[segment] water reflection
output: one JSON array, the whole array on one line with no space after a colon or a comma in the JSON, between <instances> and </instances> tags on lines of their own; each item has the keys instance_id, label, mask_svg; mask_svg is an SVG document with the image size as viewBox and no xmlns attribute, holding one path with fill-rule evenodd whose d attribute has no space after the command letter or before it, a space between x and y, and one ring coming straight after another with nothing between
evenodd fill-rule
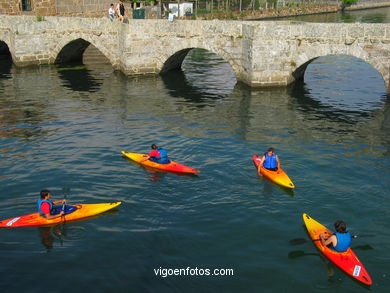
<instances>
[{"instance_id":1,"label":"water reflection","mask_svg":"<svg viewBox=\"0 0 390 293\"><path fill-rule=\"evenodd\" d=\"M327 13L311 15L307 15L292 17L282 18L285 20L290 20L310 22L327 23L354 23L358 22L365 23L390 23L390 8L384 7L385 8L368 9L364 10L352 11L341 11L334 13Z\"/></svg>"},{"instance_id":2,"label":"water reflection","mask_svg":"<svg viewBox=\"0 0 390 293\"><path fill-rule=\"evenodd\" d=\"M11 76L12 60L8 56L0 55L0 82L1 80L2 79L11 78ZM3 87L0 87L0 92L3 92Z\"/></svg>"},{"instance_id":3,"label":"water reflection","mask_svg":"<svg viewBox=\"0 0 390 293\"><path fill-rule=\"evenodd\" d=\"M70 90L74 91L89 92L97 92L100 88L103 82L103 78L96 78L96 72L89 70L82 62L77 64L73 64L61 65L57 67L59 77L62 81L63 86L64 86Z\"/></svg>"},{"instance_id":4,"label":"water reflection","mask_svg":"<svg viewBox=\"0 0 390 293\"><path fill-rule=\"evenodd\" d=\"M340 56L329 56L318 58L309 65L305 73L305 82L296 82L289 88L291 96L295 97L299 105L298 109L307 113L314 119L319 120L326 119L334 122L354 124L363 119L371 118L377 111L382 109L387 99L386 88L382 78L378 72L368 64L358 58L342 55Z\"/></svg>"},{"instance_id":5,"label":"water reflection","mask_svg":"<svg viewBox=\"0 0 390 293\"><path fill-rule=\"evenodd\" d=\"M59 242L60 246L64 246L64 243L68 241L77 241L81 239L84 232L85 228L81 226L62 224L57 225L45 227L39 227L38 229L41 240L42 245L46 248L47 252L50 252L53 248L55 242Z\"/></svg>"},{"instance_id":6,"label":"water reflection","mask_svg":"<svg viewBox=\"0 0 390 293\"><path fill-rule=\"evenodd\" d=\"M182 97L188 101L196 103L198 107L203 107L202 103L208 99L219 99L225 97L231 93L237 81L234 73L229 64L215 54L203 49L192 49L184 60L182 66L182 70L171 70L162 75L162 79L169 90L171 95L175 97Z\"/></svg>"}]
</instances>

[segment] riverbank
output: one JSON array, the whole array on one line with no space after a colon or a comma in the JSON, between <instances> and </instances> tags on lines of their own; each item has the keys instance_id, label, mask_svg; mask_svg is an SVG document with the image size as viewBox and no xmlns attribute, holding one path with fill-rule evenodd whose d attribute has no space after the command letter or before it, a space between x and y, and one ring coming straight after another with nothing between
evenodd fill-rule
<instances>
[{"instance_id":1,"label":"riverbank","mask_svg":"<svg viewBox=\"0 0 390 293\"><path fill-rule=\"evenodd\" d=\"M212 13L201 15L197 15L196 19L202 20L223 19L250 20L256 20L274 18L279 18L310 15L317 14L331 13L335 13L341 10L361 10L379 8L386 7L390 7L390 0L385 2L374 3L370 2L364 3L351 5L343 7L337 4L331 5L324 5L320 3L312 3L309 5L280 7L276 9L267 9L244 11L237 11Z\"/></svg>"},{"instance_id":2,"label":"riverbank","mask_svg":"<svg viewBox=\"0 0 390 293\"><path fill-rule=\"evenodd\" d=\"M387 2L371 3L373 2L362 3L358 3L344 7L344 10L357 10L372 9L377 8L390 7L390 1L385 1Z\"/></svg>"}]
</instances>

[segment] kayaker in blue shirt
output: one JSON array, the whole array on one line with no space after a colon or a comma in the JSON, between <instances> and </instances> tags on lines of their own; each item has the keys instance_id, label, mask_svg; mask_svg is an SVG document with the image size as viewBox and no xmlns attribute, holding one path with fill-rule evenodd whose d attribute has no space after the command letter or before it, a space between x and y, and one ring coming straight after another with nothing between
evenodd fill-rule
<instances>
[{"instance_id":1,"label":"kayaker in blue shirt","mask_svg":"<svg viewBox=\"0 0 390 293\"><path fill-rule=\"evenodd\" d=\"M154 144L151 145L152 150L148 155L146 159L142 160L142 162L148 160L161 164L169 164L170 162L169 158L168 160L168 155L166 150Z\"/></svg>"},{"instance_id":2,"label":"kayaker in blue shirt","mask_svg":"<svg viewBox=\"0 0 390 293\"><path fill-rule=\"evenodd\" d=\"M351 237L350 233L346 231L346 225L344 221L340 220L339 220L335 222L334 226L336 230L334 234L327 238L324 234L320 234L321 243L325 246L327 246L333 250L339 252L343 252L347 250L350 246L351 242Z\"/></svg>"},{"instance_id":3,"label":"kayaker in blue shirt","mask_svg":"<svg viewBox=\"0 0 390 293\"><path fill-rule=\"evenodd\" d=\"M49 190L45 189L40 192L40 199L38 199L37 205L38 211L41 215L42 216L49 220L50 219L54 219L63 216L65 212L63 211L62 211L58 214L52 214L54 210L54 205L57 204L62 203L66 203L66 200L51 201L51 194Z\"/></svg>"},{"instance_id":4,"label":"kayaker in blue shirt","mask_svg":"<svg viewBox=\"0 0 390 293\"><path fill-rule=\"evenodd\" d=\"M260 163L258 166L258 173L260 177L261 175L261 167L263 167L269 170L276 171L279 169L280 169L280 162L278 157L274 152L274 150L271 146L263 156L261 159Z\"/></svg>"}]
</instances>

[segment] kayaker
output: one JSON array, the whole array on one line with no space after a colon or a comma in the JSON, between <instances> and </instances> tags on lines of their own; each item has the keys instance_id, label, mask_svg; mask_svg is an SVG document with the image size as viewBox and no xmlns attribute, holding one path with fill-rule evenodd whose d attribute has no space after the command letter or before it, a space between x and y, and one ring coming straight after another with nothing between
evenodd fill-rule
<instances>
[{"instance_id":1,"label":"kayaker","mask_svg":"<svg viewBox=\"0 0 390 293\"><path fill-rule=\"evenodd\" d=\"M279 169L280 169L280 162L278 157L274 152L274 148L270 147L260 160L260 164L258 166L258 173L261 177L261 167L263 167L269 170L276 171Z\"/></svg>"},{"instance_id":2,"label":"kayaker","mask_svg":"<svg viewBox=\"0 0 390 293\"><path fill-rule=\"evenodd\" d=\"M346 231L346 226L345 222L341 220L337 220L334 225L336 231L334 234L327 238L324 234L320 234L321 243L325 246L329 246L329 248L338 252L343 252L347 250L350 246L351 242L351 237L350 233Z\"/></svg>"},{"instance_id":3,"label":"kayaker","mask_svg":"<svg viewBox=\"0 0 390 293\"><path fill-rule=\"evenodd\" d=\"M64 203L67 201L65 200L51 201L50 198L51 198L51 194L49 190L45 189L40 192L40 198L37 203L38 207L38 211L41 215L47 219L54 219L63 216L65 212L63 211L62 211L58 214L53 215L52 213L54 209L54 204Z\"/></svg>"},{"instance_id":4,"label":"kayaker","mask_svg":"<svg viewBox=\"0 0 390 293\"><path fill-rule=\"evenodd\" d=\"M169 164L170 162L169 158L168 160L168 155L166 150L154 144L151 145L152 150L148 155L142 162L148 160L161 164Z\"/></svg>"}]
</instances>

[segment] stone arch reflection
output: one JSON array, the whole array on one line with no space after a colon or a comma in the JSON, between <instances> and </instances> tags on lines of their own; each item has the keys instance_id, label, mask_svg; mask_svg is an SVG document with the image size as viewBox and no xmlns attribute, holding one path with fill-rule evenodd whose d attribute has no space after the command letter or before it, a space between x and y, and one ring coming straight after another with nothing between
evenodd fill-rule
<instances>
[{"instance_id":1,"label":"stone arch reflection","mask_svg":"<svg viewBox=\"0 0 390 293\"><path fill-rule=\"evenodd\" d=\"M101 85L103 82L103 78L100 73L102 68L107 72L107 67L110 63L108 59L94 46L89 42L82 39L78 39L67 43L59 53L56 59L56 62L59 75L63 82L64 86L71 90L78 91L86 91L93 92L99 90Z\"/></svg>"},{"instance_id":2,"label":"stone arch reflection","mask_svg":"<svg viewBox=\"0 0 390 293\"><path fill-rule=\"evenodd\" d=\"M237 82L234 72L229 63L217 55L207 50L195 48L180 50L165 62L161 75L164 82L167 88L170 92L172 96L181 97L196 103L201 103L206 100L223 98L229 95L233 90Z\"/></svg>"}]
</instances>

